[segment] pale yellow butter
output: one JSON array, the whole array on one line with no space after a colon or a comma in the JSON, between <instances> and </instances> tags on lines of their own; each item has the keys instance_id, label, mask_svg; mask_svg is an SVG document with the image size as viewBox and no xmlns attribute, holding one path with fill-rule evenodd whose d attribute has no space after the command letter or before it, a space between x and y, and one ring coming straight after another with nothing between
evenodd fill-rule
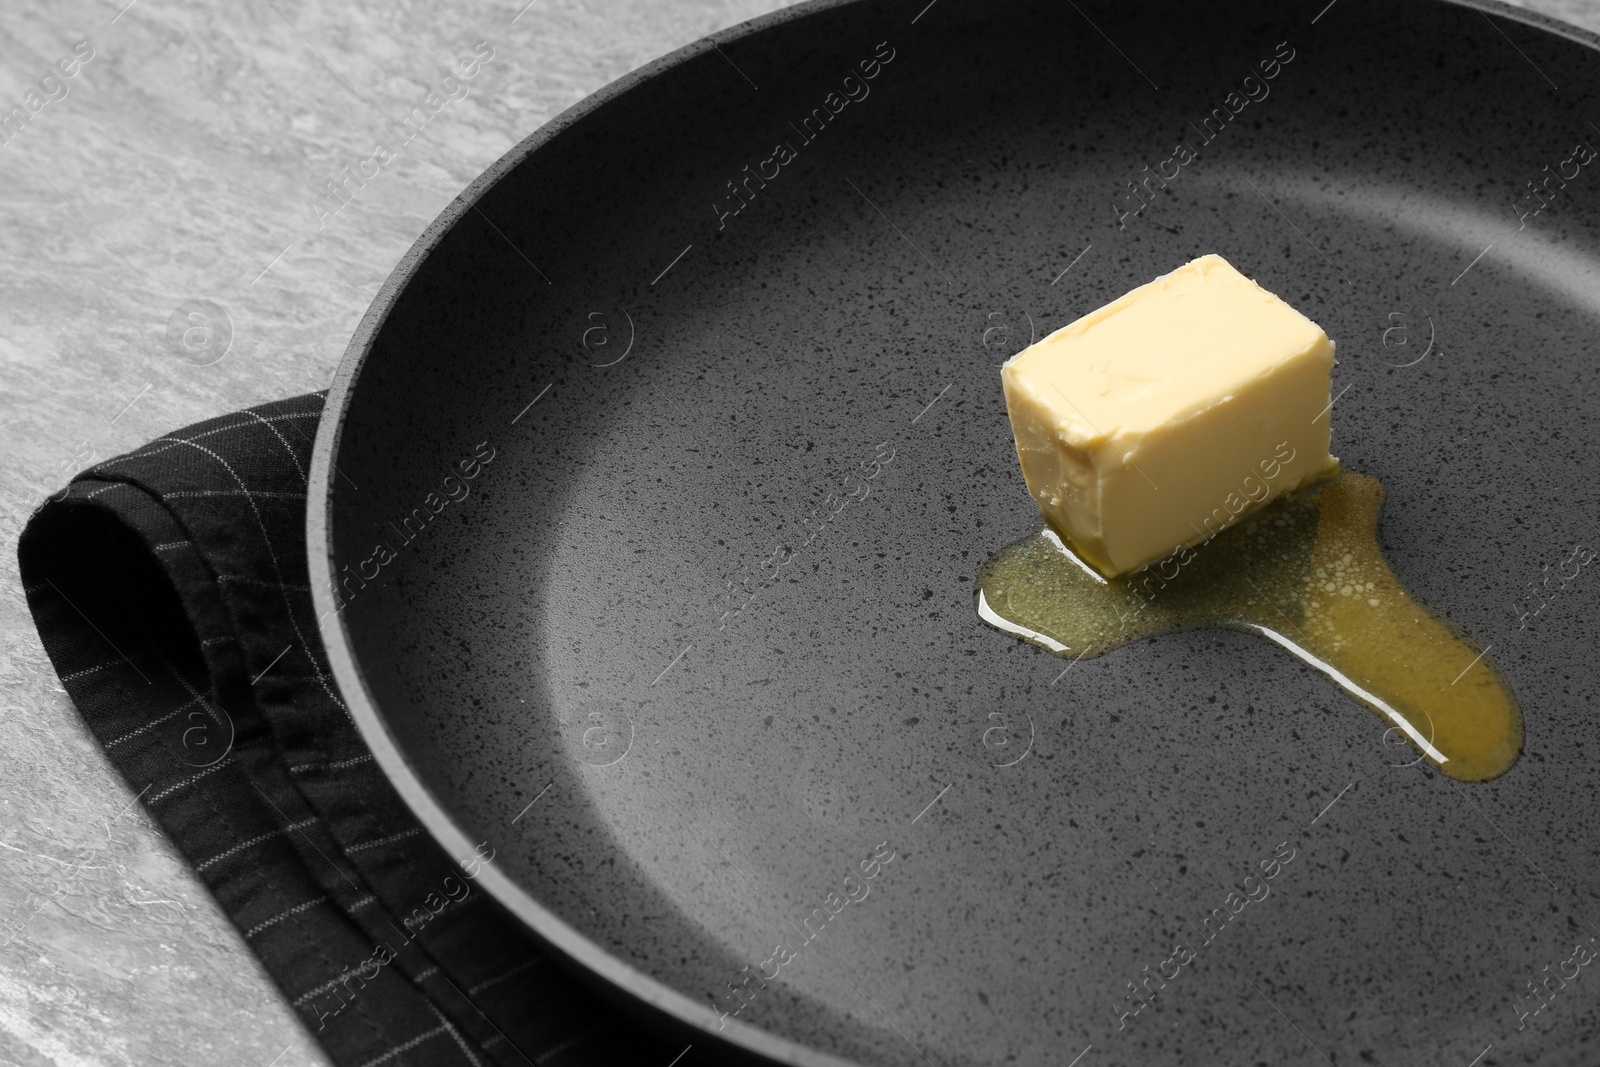
<instances>
[{"instance_id":1,"label":"pale yellow butter","mask_svg":"<svg viewBox=\"0 0 1600 1067\"><path fill-rule=\"evenodd\" d=\"M1108 576L1125 573L1207 539L1246 513L1337 468L1329 451L1334 343L1307 317L1212 254L1200 257L1065 326L1010 358L1001 370L1005 397L1025 481L1047 518L1083 557Z\"/></svg>"}]
</instances>

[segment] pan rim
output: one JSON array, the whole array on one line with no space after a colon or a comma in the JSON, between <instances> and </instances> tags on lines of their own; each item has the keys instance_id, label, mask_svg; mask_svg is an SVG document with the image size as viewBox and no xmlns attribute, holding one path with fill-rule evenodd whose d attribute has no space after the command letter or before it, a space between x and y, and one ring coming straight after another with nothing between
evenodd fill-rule
<instances>
[{"instance_id":1,"label":"pan rim","mask_svg":"<svg viewBox=\"0 0 1600 1067\"><path fill-rule=\"evenodd\" d=\"M881 2L877 0L806 0L701 37L628 72L559 113L508 150L462 190L421 233L384 280L353 333L330 382L315 440L309 474L306 540L313 603L319 620L331 618L332 626L318 626L335 684L375 762L415 818L450 856L472 855L474 842L422 780L396 742L358 664L351 636L332 593L337 571L332 547L333 465L354 394L377 335L430 253L499 181L540 148L618 98L719 47L825 10ZM636 968L577 931L499 869L489 864L479 874L479 884L542 945L630 999L701 1035L775 1062L805 1067L867 1067L858 1061L841 1058L733 1018L719 1029L711 1026L708 1006ZM1546 14L1498 0L1414 0L1494 15L1572 42L1600 56L1600 35Z\"/></svg>"}]
</instances>

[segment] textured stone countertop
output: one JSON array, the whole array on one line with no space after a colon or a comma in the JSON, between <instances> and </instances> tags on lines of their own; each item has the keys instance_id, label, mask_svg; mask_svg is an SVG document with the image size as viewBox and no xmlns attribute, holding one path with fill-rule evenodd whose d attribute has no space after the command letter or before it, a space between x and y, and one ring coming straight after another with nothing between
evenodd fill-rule
<instances>
[{"instance_id":1,"label":"textured stone countertop","mask_svg":"<svg viewBox=\"0 0 1600 1067\"><path fill-rule=\"evenodd\" d=\"M769 0L532 0L336 4L289 0L204 5L193 0L73 0L45 5L8 0L0 22L0 113L9 112L63 59L75 73L0 150L0 622L6 636L0 658L0 910L8 914L35 893L52 897L0 951L0 1065L219 1063L287 1067L328 1062L233 929L103 757L57 683L22 598L15 560L16 532L30 510L78 469L198 419L326 386L358 320L399 257L453 196L530 131L618 76L701 35L785 5ZM481 41L494 56L450 107L334 216L311 207L324 183L367 156L381 126L420 100ZM168 342L169 318L184 301L209 301L226 313L232 345L221 360L180 359ZM1600 32L1600 0L1540 0L1529 6ZM87 866L72 864L77 846L98 850Z\"/></svg>"}]
</instances>

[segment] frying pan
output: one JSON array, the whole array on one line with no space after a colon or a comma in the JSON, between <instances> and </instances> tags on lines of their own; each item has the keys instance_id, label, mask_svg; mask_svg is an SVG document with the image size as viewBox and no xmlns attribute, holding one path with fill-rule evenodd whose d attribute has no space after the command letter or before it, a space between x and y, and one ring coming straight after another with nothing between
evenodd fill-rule
<instances>
[{"instance_id":1,"label":"frying pan","mask_svg":"<svg viewBox=\"0 0 1600 1067\"><path fill-rule=\"evenodd\" d=\"M455 855L497 849L483 880L496 900L590 980L693 1032L695 1044L795 1064L1590 1063L1600 992L1576 943L1600 933L1596 886L1595 572L1570 561L1595 539L1596 326L1600 324L1600 171L1576 146L1600 144L1596 38L1496 3L1197 4L862 2L802 4L692 45L613 84L533 134L462 193L402 260L356 332L333 386L318 441L308 542L325 637L341 690L381 765L425 825ZM1502 779L1473 787L1443 779L1328 680L1259 637L1211 630L1167 636L1076 663L986 626L974 610L974 579L987 557L1040 525L1017 469L996 368L1013 351L1147 279L1213 250L1307 313L1337 340L1333 451L1388 489L1380 537L1392 566L1420 599L1491 650L1526 713L1525 755Z\"/></svg>"}]
</instances>

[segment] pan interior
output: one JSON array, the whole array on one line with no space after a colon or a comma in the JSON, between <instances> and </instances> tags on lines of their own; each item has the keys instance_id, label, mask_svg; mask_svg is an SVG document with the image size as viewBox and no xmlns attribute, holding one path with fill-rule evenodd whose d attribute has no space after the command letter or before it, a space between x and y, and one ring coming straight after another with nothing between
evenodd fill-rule
<instances>
[{"instance_id":1,"label":"pan interior","mask_svg":"<svg viewBox=\"0 0 1600 1067\"><path fill-rule=\"evenodd\" d=\"M330 484L331 555L347 582L343 627L370 700L424 788L537 904L641 975L700 1004L691 1021L749 1044L751 1030L859 1063L1063 1064L1090 1044L1103 1062L1283 1062L1316 1049L1388 1063L1475 1055L1486 1044L1531 1062L1571 1062L1593 1007L1519 1031L1525 986L1600 924L1593 868L1595 574L1569 563L1575 545L1594 544L1595 330L1600 320L1600 172L1574 161L1598 69L1590 47L1467 7L1342 0L1326 13L1236 1L1149 12L1114 4L947 3L855 4L784 16L634 84L542 141L457 219L404 284L348 392ZM1168 636L1074 665L991 630L973 611L977 568L1040 522L1018 472L996 367L1025 343L1204 252L1217 252L1319 322L1338 343L1333 451L1388 490L1381 537L1392 566L1418 597L1492 649L1527 715L1527 755L1500 781L1464 788L1431 773L1327 680L1259 639L1219 631ZM1528 181L1572 174L1529 200Z\"/></svg>"}]
</instances>

